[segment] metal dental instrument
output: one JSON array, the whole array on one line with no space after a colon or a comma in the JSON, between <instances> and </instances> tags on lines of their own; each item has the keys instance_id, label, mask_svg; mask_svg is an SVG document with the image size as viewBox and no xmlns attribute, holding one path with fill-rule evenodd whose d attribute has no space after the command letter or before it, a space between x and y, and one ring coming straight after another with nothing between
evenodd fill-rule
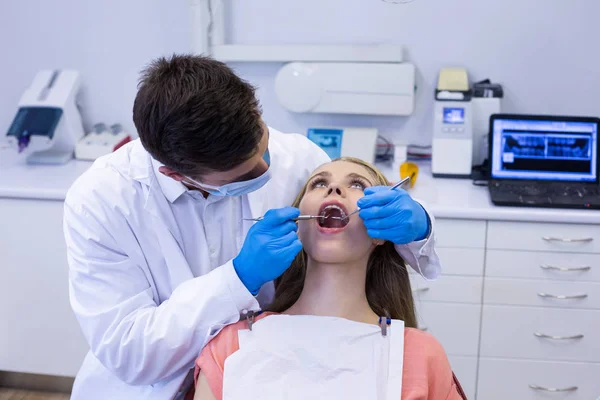
<instances>
[{"instance_id":1,"label":"metal dental instrument","mask_svg":"<svg viewBox=\"0 0 600 400\"><path fill-rule=\"evenodd\" d=\"M312 219L323 218L339 220L344 220L349 219L349 217L359 212L361 208L357 207L357 209L348 215L344 217L324 216L305 215L301 215L291 220L295 221L308 220ZM396 184L389 189L393 190L401 186L410 181L410 177L406 177ZM256 218L248 218L242 219L248 221L260 221L265 217L263 216Z\"/></svg>"},{"instance_id":2,"label":"metal dental instrument","mask_svg":"<svg viewBox=\"0 0 600 400\"><path fill-rule=\"evenodd\" d=\"M323 216L303 215L301 215L297 217L292 219L294 221L307 220L319 218L326 218ZM242 220L251 221L259 221L265 218L262 215L261 217L255 218L246 218Z\"/></svg>"},{"instance_id":3,"label":"metal dental instrument","mask_svg":"<svg viewBox=\"0 0 600 400\"><path fill-rule=\"evenodd\" d=\"M404 185L406 183L410 181L410 176L409 178L408 176L403 179L391 187L389 190L393 190ZM344 217L329 217L333 219L344 220L349 219L349 217L359 212L361 207L357 207L353 212Z\"/></svg>"}]
</instances>

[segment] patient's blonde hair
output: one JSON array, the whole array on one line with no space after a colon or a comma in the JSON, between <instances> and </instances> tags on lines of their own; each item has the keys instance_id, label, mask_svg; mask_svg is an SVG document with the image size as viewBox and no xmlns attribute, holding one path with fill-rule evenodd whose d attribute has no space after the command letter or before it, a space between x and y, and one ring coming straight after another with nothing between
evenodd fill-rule
<instances>
[{"instance_id":1,"label":"patient's blonde hair","mask_svg":"<svg viewBox=\"0 0 600 400\"><path fill-rule=\"evenodd\" d=\"M406 327L417 327L413 300L409 277L404 260L399 256L392 242L385 242L385 244L375 247L368 260L365 292L370 306L376 314L404 321ZM273 303L268 307L269 311L282 312L290 308L299 298L303 288L307 265L304 249L298 255L292 263L289 269L279 278L275 282L276 291ZM369 172L376 185L389 185L388 181L382 173L373 166L359 159L348 157L342 157L331 162L344 161L362 166ZM308 181L295 199L292 206L298 207L307 190Z\"/></svg>"}]
</instances>

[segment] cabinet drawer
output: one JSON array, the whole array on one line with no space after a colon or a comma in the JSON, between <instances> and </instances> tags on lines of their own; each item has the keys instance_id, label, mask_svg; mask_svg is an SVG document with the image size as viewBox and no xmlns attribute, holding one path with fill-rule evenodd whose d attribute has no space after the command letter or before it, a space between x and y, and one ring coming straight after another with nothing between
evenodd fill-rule
<instances>
[{"instance_id":1,"label":"cabinet drawer","mask_svg":"<svg viewBox=\"0 0 600 400\"><path fill-rule=\"evenodd\" d=\"M490 306L483 306L481 346L481 356L545 360L600 362L600 342L597 337L600 329L600 311L591 310L498 306Z\"/></svg>"},{"instance_id":2,"label":"cabinet drawer","mask_svg":"<svg viewBox=\"0 0 600 400\"><path fill-rule=\"evenodd\" d=\"M568 281L564 282L558 281L513 279L491 278L485 278L484 304L516 305L546 307L559 307L589 309L600 309L600 283L578 282Z\"/></svg>"},{"instance_id":3,"label":"cabinet drawer","mask_svg":"<svg viewBox=\"0 0 600 400\"><path fill-rule=\"evenodd\" d=\"M600 282L600 254L584 254L562 253L495 250L488 250L486 256L486 266L485 275L492 277L503 277L526 278L562 280L575 280Z\"/></svg>"},{"instance_id":4,"label":"cabinet drawer","mask_svg":"<svg viewBox=\"0 0 600 400\"><path fill-rule=\"evenodd\" d=\"M594 400L600 396L600 364L560 362L525 361L521 360L506 360L482 358L479 365L479 374L477 394L477 399L488 400L505 400L509 399L522 400L562 399L577 400ZM550 392L541 388L567 389L576 387L576 389L560 392ZM538 389L532 389L530 385L538 386Z\"/></svg>"},{"instance_id":5,"label":"cabinet drawer","mask_svg":"<svg viewBox=\"0 0 600 400\"><path fill-rule=\"evenodd\" d=\"M436 243L437 247L485 248L485 241L486 221L478 221L451 219L436 219L435 225L436 237Z\"/></svg>"},{"instance_id":6,"label":"cabinet drawer","mask_svg":"<svg viewBox=\"0 0 600 400\"><path fill-rule=\"evenodd\" d=\"M468 399L475 399L475 395L477 375L477 357L459 356L448 356L451 367L466 395Z\"/></svg>"},{"instance_id":7,"label":"cabinet drawer","mask_svg":"<svg viewBox=\"0 0 600 400\"><path fill-rule=\"evenodd\" d=\"M420 328L427 331L436 337L449 355L456 355L477 356L478 352L479 338L479 331L481 306L477 305L453 303L435 303L423 302L417 305L417 316Z\"/></svg>"},{"instance_id":8,"label":"cabinet drawer","mask_svg":"<svg viewBox=\"0 0 600 400\"><path fill-rule=\"evenodd\" d=\"M483 277L473 277L451 276L443 275L434 281L428 281L418 275L410 275L411 285L415 301L436 301L481 304Z\"/></svg>"},{"instance_id":9,"label":"cabinet drawer","mask_svg":"<svg viewBox=\"0 0 600 400\"><path fill-rule=\"evenodd\" d=\"M567 252L600 253L600 228L596 225L517 222L506 222L492 221L488 223L487 244L487 249L500 249L523 250Z\"/></svg>"},{"instance_id":10,"label":"cabinet drawer","mask_svg":"<svg viewBox=\"0 0 600 400\"><path fill-rule=\"evenodd\" d=\"M479 276L483 276L485 249L455 248L436 248L437 252L439 256L442 267L442 273L445 275L456 275Z\"/></svg>"}]
</instances>

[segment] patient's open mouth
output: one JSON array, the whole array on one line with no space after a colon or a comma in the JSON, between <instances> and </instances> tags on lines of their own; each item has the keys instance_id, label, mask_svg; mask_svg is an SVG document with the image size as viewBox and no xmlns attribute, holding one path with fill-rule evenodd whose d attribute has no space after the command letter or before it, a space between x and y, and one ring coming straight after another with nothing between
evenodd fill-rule
<instances>
[{"instance_id":1,"label":"patient's open mouth","mask_svg":"<svg viewBox=\"0 0 600 400\"><path fill-rule=\"evenodd\" d=\"M327 228L344 228L348 224L349 220L347 217L347 213L345 209L342 204L336 203L324 203L321 207L319 214L320 217L317 221L320 227Z\"/></svg>"}]
</instances>

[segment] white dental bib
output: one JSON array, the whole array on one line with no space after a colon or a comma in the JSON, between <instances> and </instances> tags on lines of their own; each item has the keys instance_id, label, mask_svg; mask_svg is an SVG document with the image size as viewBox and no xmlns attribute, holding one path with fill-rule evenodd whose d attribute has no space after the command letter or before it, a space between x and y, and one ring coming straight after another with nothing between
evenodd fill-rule
<instances>
[{"instance_id":1,"label":"white dental bib","mask_svg":"<svg viewBox=\"0 0 600 400\"><path fill-rule=\"evenodd\" d=\"M246 400L250 399L273 400L339 399L350 400L397 400L401 398L404 339L404 321L392 320L392 325L387 327L387 333L384 337L380 326L350 321L343 318L308 316L270 315L254 323L251 330L238 331L240 349L227 358L224 365L223 400Z\"/></svg>"}]
</instances>

